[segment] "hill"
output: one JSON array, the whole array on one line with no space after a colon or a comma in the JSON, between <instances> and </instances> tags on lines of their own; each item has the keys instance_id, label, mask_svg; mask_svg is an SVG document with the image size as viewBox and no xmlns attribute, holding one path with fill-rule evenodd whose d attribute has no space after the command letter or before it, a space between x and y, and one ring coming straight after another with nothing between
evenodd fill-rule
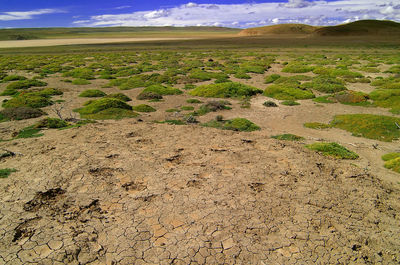
<instances>
[{"instance_id":1,"label":"hill","mask_svg":"<svg viewBox=\"0 0 400 265\"><path fill-rule=\"evenodd\" d=\"M81 38L115 38L150 37L157 37L166 36L170 37L205 36L209 36L217 35L215 36L236 34L241 30L239 29L220 27L208 27L204 26L198 27L169 27L124 27L74 28L29 28L7 29L0 29L0 40L22 40L45 39Z\"/></svg>"},{"instance_id":2,"label":"hill","mask_svg":"<svg viewBox=\"0 0 400 265\"><path fill-rule=\"evenodd\" d=\"M371 35L400 35L400 23L392 21L368 20L361 20L345 24L339 25L319 28L315 30L314 35L321 36L359 36L364 35L362 36Z\"/></svg>"},{"instance_id":3,"label":"hill","mask_svg":"<svg viewBox=\"0 0 400 265\"><path fill-rule=\"evenodd\" d=\"M251 28L243 30L239 33L239 36L258 36L265 35L286 34L310 34L320 27L318 27L302 24L279 24L281 25L263 26L264 27Z\"/></svg>"}]
</instances>

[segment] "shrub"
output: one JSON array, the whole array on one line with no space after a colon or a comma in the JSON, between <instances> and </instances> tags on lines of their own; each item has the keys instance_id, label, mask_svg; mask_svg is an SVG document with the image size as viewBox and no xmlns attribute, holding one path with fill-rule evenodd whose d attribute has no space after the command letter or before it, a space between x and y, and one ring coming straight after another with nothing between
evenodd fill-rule
<instances>
[{"instance_id":1,"label":"shrub","mask_svg":"<svg viewBox=\"0 0 400 265\"><path fill-rule=\"evenodd\" d=\"M389 153L384 155L383 154L382 159L383 161L387 161L400 157L400 153Z\"/></svg>"},{"instance_id":2,"label":"shrub","mask_svg":"<svg viewBox=\"0 0 400 265\"><path fill-rule=\"evenodd\" d=\"M398 173L400 173L400 157L398 157L393 159L392 159L386 162L384 166L386 166L384 167L392 170Z\"/></svg>"},{"instance_id":3,"label":"shrub","mask_svg":"<svg viewBox=\"0 0 400 265\"><path fill-rule=\"evenodd\" d=\"M307 148L314 151L321 152L323 155L333 157L337 159L357 159L359 156L355 153L336 143L332 142L330 143L317 143L306 145L304 146Z\"/></svg>"},{"instance_id":4,"label":"shrub","mask_svg":"<svg viewBox=\"0 0 400 265\"><path fill-rule=\"evenodd\" d=\"M343 82L336 78L327 76L317 76L310 82L304 83L301 87L308 89L312 89L325 93L335 93L341 91L346 90L346 88L343 83Z\"/></svg>"},{"instance_id":5,"label":"shrub","mask_svg":"<svg viewBox=\"0 0 400 265\"><path fill-rule=\"evenodd\" d=\"M191 91L190 94L194 96L206 97L223 98L229 98L246 97L255 95L263 92L260 89L239 83L233 82L227 82L223 83L206 85L199 86Z\"/></svg>"},{"instance_id":6,"label":"shrub","mask_svg":"<svg viewBox=\"0 0 400 265\"><path fill-rule=\"evenodd\" d=\"M219 110L228 110L232 108L226 105L230 105L231 104L227 101L210 101L200 107L199 110L196 111L192 114L195 116L199 116L204 115L210 112L215 112Z\"/></svg>"},{"instance_id":7,"label":"shrub","mask_svg":"<svg viewBox=\"0 0 400 265\"><path fill-rule=\"evenodd\" d=\"M3 103L2 106L5 108L16 108L21 107L40 108L45 107L53 104L51 100L47 97L42 96L33 94L34 93L25 93L17 96Z\"/></svg>"},{"instance_id":8,"label":"shrub","mask_svg":"<svg viewBox=\"0 0 400 265\"><path fill-rule=\"evenodd\" d=\"M131 101L131 98L130 98L124 94L122 93L113 93L115 94L110 94L105 96L105 98L113 98L118 99L122 101L127 102Z\"/></svg>"},{"instance_id":9,"label":"shrub","mask_svg":"<svg viewBox=\"0 0 400 265\"><path fill-rule=\"evenodd\" d=\"M400 131L396 124L400 124L400 118L393 117L380 115L364 114L347 114L345 115L338 115L334 117L330 124L334 127L338 128L343 129L352 133L352 135L359 137L363 137L388 142L398 139L400 136Z\"/></svg>"},{"instance_id":10,"label":"shrub","mask_svg":"<svg viewBox=\"0 0 400 265\"><path fill-rule=\"evenodd\" d=\"M265 77L265 83L268 84L272 83L281 77L279 74L272 74Z\"/></svg>"},{"instance_id":11,"label":"shrub","mask_svg":"<svg viewBox=\"0 0 400 265\"><path fill-rule=\"evenodd\" d=\"M4 169L0 169L0 178L5 178L9 177L10 174L17 171L15 170L17 169L10 168L6 168Z\"/></svg>"},{"instance_id":12,"label":"shrub","mask_svg":"<svg viewBox=\"0 0 400 265\"><path fill-rule=\"evenodd\" d=\"M314 129L325 129L333 127L331 125L317 122L309 122L311 123L306 123L305 122L304 127Z\"/></svg>"},{"instance_id":13,"label":"shrub","mask_svg":"<svg viewBox=\"0 0 400 265\"><path fill-rule=\"evenodd\" d=\"M281 100L287 100L306 99L310 99L315 97L315 95L310 91L301 89L297 87L294 87L290 85L282 84L272 84L266 88L263 94L265 96Z\"/></svg>"},{"instance_id":14,"label":"shrub","mask_svg":"<svg viewBox=\"0 0 400 265\"><path fill-rule=\"evenodd\" d=\"M363 75L357 72L353 72L345 69L340 69L324 67L318 67L320 68L315 68L313 71L313 73L326 76L335 77L355 78L361 78L364 76Z\"/></svg>"},{"instance_id":15,"label":"shrub","mask_svg":"<svg viewBox=\"0 0 400 265\"><path fill-rule=\"evenodd\" d=\"M39 109L35 109L30 107L18 107L14 108L7 108L3 110L0 111L0 121L17 120L21 120L25 119L36 118L46 114L46 113Z\"/></svg>"},{"instance_id":16,"label":"shrub","mask_svg":"<svg viewBox=\"0 0 400 265\"><path fill-rule=\"evenodd\" d=\"M102 97L107 96L105 95L107 94L102 91L95 89L89 89L84 91L79 94L79 97Z\"/></svg>"},{"instance_id":17,"label":"shrub","mask_svg":"<svg viewBox=\"0 0 400 265\"><path fill-rule=\"evenodd\" d=\"M281 134L279 135L272 136L270 137L276 139L280 140L295 141L305 140L303 139L305 138L292 134Z\"/></svg>"},{"instance_id":18,"label":"shrub","mask_svg":"<svg viewBox=\"0 0 400 265\"><path fill-rule=\"evenodd\" d=\"M281 105L292 106L300 105L301 104L297 102L292 100L286 100L288 101L284 101L280 103Z\"/></svg>"},{"instance_id":19,"label":"shrub","mask_svg":"<svg viewBox=\"0 0 400 265\"><path fill-rule=\"evenodd\" d=\"M90 103L85 105L84 107L76 110L76 111L82 115L90 114L94 114L104 110L112 108L115 109L121 109L132 110L132 107L123 101L117 99L111 98L101 98L101 99L90 101Z\"/></svg>"},{"instance_id":20,"label":"shrub","mask_svg":"<svg viewBox=\"0 0 400 265\"><path fill-rule=\"evenodd\" d=\"M275 102L271 101L266 101L262 104L266 107L278 107L278 106Z\"/></svg>"},{"instance_id":21,"label":"shrub","mask_svg":"<svg viewBox=\"0 0 400 265\"><path fill-rule=\"evenodd\" d=\"M139 100L161 100L163 97L160 95L156 93L152 92L141 92L136 98Z\"/></svg>"},{"instance_id":22,"label":"shrub","mask_svg":"<svg viewBox=\"0 0 400 265\"><path fill-rule=\"evenodd\" d=\"M69 125L68 122L65 121L57 118L45 118L34 125L34 128L50 128L48 129L57 128L63 128L68 126Z\"/></svg>"},{"instance_id":23,"label":"shrub","mask_svg":"<svg viewBox=\"0 0 400 265\"><path fill-rule=\"evenodd\" d=\"M131 108L135 111L140 112L154 112L157 110L152 107L148 105L144 104L139 104L141 105L134 106Z\"/></svg>"}]
</instances>

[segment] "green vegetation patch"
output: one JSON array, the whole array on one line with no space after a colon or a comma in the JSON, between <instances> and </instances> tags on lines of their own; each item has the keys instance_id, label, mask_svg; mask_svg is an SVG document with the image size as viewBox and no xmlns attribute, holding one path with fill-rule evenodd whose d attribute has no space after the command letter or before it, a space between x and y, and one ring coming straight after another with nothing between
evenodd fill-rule
<instances>
[{"instance_id":1,"label":"green vegetation patch","mask_svg":"<svg viewBox=\"0 0 400 265\"><path fill-rule=\"evenodd\" d=\"M265 83L268 84L272 83L277 80L281 77L279 74L272 74L265 77Z\"/></svg>"},{"instance_id":2,"label":"green vegetation patch","mask_svg":"<svg viewBox=\"0 0 400 265\"><path fill-rule=\"evenodd\" d=\"M16 81L21 80L26 80L27 78L23 76L17 75L9 75L5 77L2 80L2 82Z\"/></svg>"},{"instance_id":3,"label":"green vegetation patch","mask_svg":"<svg viewBox=\"0 0 400 265\"><path fill-rule=\"evenodd\" d=\"M329 95L325 96L322 96L314 98L313 101L319 103L335 103L335 101L333 101L331 96Z\"/></svg>"},{"instance_id":4,"label":"green vegetation patch","mask_svg":"<svg viewBox=\"0 0 400 265\"><path fill-rule=\"evenodd\" d=\"M163 96L164 95L178 95L183 93L182 91L176 88L163 86L163 85L158 84L156 85L152 85L144 89L141 93L141 94L146 93L150 93L148 92L154 93L154 94Z\"/></svg>"},{"instance_id":5,"label":"green vegetation patch","mask_svg":"<svg viewBox=\"0 0 400 265\"><path fill-rule=\"evenodd\" d=\"M372 106L372 104L368 101L369 99L369 95L362 92L354 91L344 91L334 95L334 99L343 104L358 106Z\"/></svg>"},{"instance_id":6,"label":"green vegetation patch","mask_svg":"<svg viewBox=\"0 0 400 265\"><path fill-rule=\"evenodd\" d=\"M306 123L305 122L304 127L314 129L327 129L332 127L331 125L317 122L309 122L311 123Z\"/></svg>"},{"instance_id":7,"label":"green vegetation patch","mask_svg":"<svg viewBox=\"0 0 400 265\"><path fill-rule=\"evenodd\" d=\"M88 80L95 79L95 74L93 70L89 68L76 68L62 74L65 77L73 77L79 79L84 79Z\"/></svg>"},{"instance_id":8,"label":"green vegetation patch","mask_svg":"<svg viewBox=\"0 0 400 265\"><path fill-rule=\"evenodd\" d=\"M105 94L103 91L95 89L89 89L84 91L79 94L79 97L102 97L106 96L106 92Z\"/></svg>"},{"instance_id":9,"label":"green vegetation patch","mask_svg":"<svg viewBox=\"0 0 400 265\"><path fill-rule=\"evenodd\" d=\"M100 120L110 120L108 119L117 120L127 118L134 118L138 116L139 116L139 114L133 111L128 109L114 108L107 108L107 109L91 114L85 114L80 116L87 119Z\"/></svg>"},{"instance_id":10,"label":"green vegetation patch","mask_svg":"<svg viewBox=\"0 0 400 265\"><path fill-rule=\"evenodd\" d=\"M326 76L318 76L314 78L313 78L311 82L307 82L303 84L302 85L303 88L316 90L320 92L327 93L334 93L348 89L344 86L344 82L334 77Z\"/></svg>"},{"instance_id":11,"label":"green vegetation patch","mask_svg":"<svg viewBox=\"0 0 400 265\"><path fill-rule=\"evenodd\" d=\"M247 97L255 95L262 92L262 90L254 87L235 82L225 82L225 83L202 85L197 87L190 92L191 95L196 96L204 97L225 98L230 98Z\"/></svg>"},{"instance_id":12,"label":"green vegetation patch","mask_svg":"<svg viewBox=\"0 0 400 265\"><path fill-rule=\"evenodd\" d=\"M181 110L188 111L194 110L194 107L192 106L183 106L182 105Z\"/></svg>"},{"instance_id":13,"label":"green vegetation patch","mask_svg":"<svg viewBox=\"0 0 400 265\"><path fill-rule=\"evenodd\" d=\"M379 89L374 91L369 94L370 99L372 99L374 104L377 106L387 108L391 108L391 112L395 114L400 114L400 89Z\"/></svg>"},{"instance_id":14,"label":"green vegetation patch","mask_svg":"<svg viewBox=\"0 0 400 265\"><path fill-rule=\"evenodd\" d=\"M48 117L40 121L34 125L34 128L47 128L51 129L60 128L64 128L70 125L69 124L69 123L64 120L63 120L56 118L50 118Z\"/></svg>"},{"instance_id":15,"label":"green vegetation patch","mask_svg":"<svg viewBox=\"0 0 400 265\"><path fill-rule=\"evenodd\" d=\"M295 141L300 141L305 139L303 137L292 134L281 134L279 135L272 136L270 137L276 139L280 140Z\"/></svg>"},{"instance_id":16,"label":"green vegetation patch","mask_svg":"<svg viewBox=\"0 0 400 265\"><path fill-rule=\"evenodd\" d=\"M382 159L383 161L387 161L400 157L400 153L389 153L384 155L383 154Z\"/></svg>"},{"instance_id":17,"label":"green vegetation patch","mask_svg":"<svg viewBox=\"0 0 400 265\"><path fill-rule=\"evenodd\" d=\"M294 86L286 84L272 84L266 88L263 94L265 96L281 100L287 100L306 99L310 99L315 97L315 96L311 91L304 89L299 88L298 86Z\"/></svg>"},{"instance_id":18,"label":"green vegetation patch","mask_svg":"<svg viewBox=\"0 0 400 265\"><path fill-rule=\"evenodd\" d=\"M136 117L138 114L132 111L132 107L123 101L113 98L100 98L102 99L93 100L86 103L84 107L74 110L77 112L84 118L91 119L119 119L127 117Z\"/></svg>"},{"instance_id":19,"label":"green vegetation patch","mask_svg":"<svg viewBox=\"0 0 400 265\"><path fill-rule=\"evenodd\" d=\"M380 115L364 114L348 114L346 115L338 115L334 117L330 124L331 126L345 130L351 132L353 136L362 137L378 140L386 142L390 142L399 138L400 136L400 130L396 123L400 125L400 118L393 117Z\"/></svg>"},{"instance_id":20,"label":"green vegetation patch","mask_svg":"<svg viewBox=\"0 0 400 265\"><path fill-rule=\"evenodd\" d=\"M197 99L189 99L185 102L192 104L198 104L203 102Z\"/></svg>"},{"instance_id":21,"label":"green vegetation patch","mask_svg":"<svg viewBox=\"0 0 400 265\"><path fill-rule=\"evenodd\" d=\"M398 157L387 161L384 166L386 166L384 167L392 170L398 173L400 173L400 157Z\"/></svg>"},{"instance_id":22,"label":"green vegetation patch","mask_svg":"<svg viewBox=\"0 0 400 265\"><path fill-rule=\"evenodd\" d=\"M288 106L294 106L299 105L301 104L297 102L292 100L286 100L288 101L284 101L279 104L283 105Z\"/></svg>"},{"instance_id":23,"label":"green vegetation patch","mask_svg":"<svg viewBox=\"0 0 400 265\"><path fill-rule=\"evenodd\" d=\"M207 127L211 127L225 130L242 131L247 131L247 132L259 130L261 128L252 122L244 118L234 118L234 119L222 121L213 120L209 122L201 124L203 125L201 126Z\"/></svg>"},{"instance_id":24,"label":"green vegetation patch","mask_svg":"<svg viewBox=\"0 0 400 265\"><path fill-rule=\"evenodd\" d=\"M304 73L313 71L315 67L314 66L310 66L302 63L288 63L282 70L282 72L293 73Z\"/></svg>"},{"instance_id":25,"label":"green vegetation patch","mask_svg":"<svg viewBox=\"0 0 400 265\"><path fill-rule=\"evenodd\" d=\"M275 102L271 101L265 101L263 104L263 106L268 107L278 107L278 106Z\"/></svg>"},{"instance_id":26,"label":"green vegetation patch","mask_svg":"<svg viewBox=\"0 0 400 265\"><path fill-rule=\"evenodd\" d=\"M156 109L148 105L144 104L140 104L140 105L133 106L132 109L133 110L139 112L155 112L156 110Z\"/></svg>"},{"instance_id":27,"label":"green vegetation patch","mask_svg":"<svg viewBox=\"0 0 400 265\"><path fill-rule=\"evenodd\" d=\"M210 112L215 112L221 110L229 110L232 108L227 105L232 105L227 101L221 100L219 101L212 101L208 102L200 107L198 110L192 113L191 114L191 115L196 116L201 116L206 114Z\"/></svg>"},{"instance_id":28,"label":"green vegetation patch","mask_svg":"<svg viewBox=\"0 0 400 265\"><path fill-rule=\"evenodd\" d=\"M83 79L77 78L79 79L74 79L72 82L73 85L87 85L91 84L91 82L85 79Z\"/></svg>"},{"instance_id":29,"label":"green vegetation patch","mask_svg":"<svg viewBox=\"0 0 400 265\"><path fill-rule=\"evenodd\" d=\"M6 168L4 169L0 169L0 178L5 178L9 177L11 173L15 172L18 170L11 168Z\"/></svg>"},{"instance_id":30,"label":"green vegetation patch","mask_svg":"<svg viewBox=\"0 0 400 265\"><path fill-rule=\"evenodd\" d=\"M332 142L330 143L315 143L307 145L305 145L306 148L322 153L323 155L333 157L337 159L351 159L353 160L358 158L359 156L355 153L336 143Z\"/></svg>"},{"instance_id":31,"label":"green vegetation patch","mask_svg":"<svg viewBox=\"0 0 400 265\"><path fill-rule=\"evenodd\" d=\"M22 93L7 101L3 101L2 107L7 108L17 108L21 107L40 108L45 107L53 104L53 102L48 98L50 97L43 96L33 93Z\"/></svg>"},{"instance_id":32,"label":"green vegetation patch","mask_svg":"<svg viewBox=\"0 0 400 265\"><path fill-rule=\"evenodd\" d=\"M22 129L22 130L18 132L17 137L16 135L15 139L28 138L35 138L40 137L44 135L43 133L38 133L42 130L39 128L35 128L35 126L33 125L28 127Z\"/></svg>"},{"instance_id":33,"label":"green vegetation patch","mask_svg":"<svg viewBox=\"0 0 400 265\"><path fill-rule=\"evenodd\" d=\"M15 107L11 108L7 108L0 111L0 122L8 121L13 120L21 120L35 118L39 117L46 114L46 113L39 109L35 109L30 107Z\"/></svg>"}]
</instances>

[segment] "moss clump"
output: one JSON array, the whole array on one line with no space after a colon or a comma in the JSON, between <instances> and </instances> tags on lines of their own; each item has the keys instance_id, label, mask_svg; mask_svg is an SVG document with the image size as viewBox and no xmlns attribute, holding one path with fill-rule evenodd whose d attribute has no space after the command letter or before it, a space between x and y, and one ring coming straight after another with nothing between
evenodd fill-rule
<instances>
[{"instance_id":1,"label":"moss clump","mask_svg":"<svg viewBox=\"0 0 400 265\"><path fill-rule=\"evenodd\" d=\"M223 98L230 98L247 97L255 95L263 92L260 89L239 83L233 82L226 82L224 83L204 85L199 86L191 91L190 94L194 96L206 97Z\"/></svg>"},{"instance_id":2,"label":"moss clump","mask_svg":"<svg viewBox=\"0 0 400 265\"><path fill-rule=\"evenodd\" d=\"M278 107L278 106L275 102L271 101L266 101L262 104L266 107Z\"/></svg>"},{"instance_id":3,"label":"moss clump","mask_svg":"<svg viewBox=\"0 0 400 265\"><path fill-rule=\"evenodd\" d=\"M115 94L110 94L105 96L105 98L114 98L122 101L127 102L131 101L132 99L125 95L126 94L120 93L113 93Z\"/></svg>"},{"instance_id":4,"label":"moss clump","mask_svg":"<svg viewBox=\"0 0 400 265\"><path fill-rule=\"evenodd\" d=\"M180 90L172 87L166 87L162 85L158 84L156 85L152 85L146 88L140 93L138 97L142 94L145 93L150 93L148 92L154 93L154 94L163 96L164 95L178 95L184 93Z\"/></svg>"},{"instance_id":5,"label":"moss clump","mask_svg":"<svg viewBox=\"0 0 400 265\"><path fill-rule=\"evenodd\" d=\"M47 85L47 83L39 80L33 79L31 80L23 80L11 83L8 85L7 85L6 89L10 90L14 90L27 89L33 87L42 87Z\"/></svg>"},{"instance_id":6,"label":"moss clump","mask_svg":"<svg viewBox=\"0 0 400 265\"><path fill-rule=\"evenodd\" d=\"M400 173L400 157L398 157L393 159L392 159L386 162L384 166L386 166L384 167L392 170L398 173Z\"/></svg>"},{"instance_id":7,"label":"moss clump","mask_svg":"<svg viewBox=\"0 0 400 265\"><path fill-rule=\"evenodd\" d=\"M400 157L400 153L389 153L384 155L383 154L382 159L383 161L387 161Z\"/></svg>"},{"instance_id":8,"label":"moss clump","mask_svg":"<svg viewBox=\"0 0 400 265\"><path fill-rule=\"evenodd\" d=\"M10 174L17 171L16 169L10 168L6 168L4 169L0 169L0 178L5 178L9 177Z\"/></svg>"},{"instance_id":9,"label":"moss clump","mask_svg":"<svg viewBox=\"0 0 400 265\"><path fill-rule=\"evenodd\" d=\"M87 85L91 84L88 80L84 79L77 78L79 79L74 79L72 82L73 85Z\"/></svg>"},{"instance_id":10,"label":"moss clump","mask_svg":"<svg viewBox=\"0 0 400 265\"><path fill-rule=\"evenodd\" d=\"M265 83L268 84L272 83L277 80L281 77L279 74L271 74L273 75L269 75L265 77Z\"/></svg>"},{"instance_id":11,"label":"moss clump","mask_svg":"<svg viewBox=\"0 0 400 265\"><path fill-rule=\"evenodd\" d=\"M337 128L343 129L350 132L355 136L378 140L386 142L390 142L394 140L399 139L400 135L400 130L395 123L400 124L400 118L393 117L380 115L364 114L348 114L346 115L339 115L335 116L330 125Z\"/></svg>"},{"instance_id":12,"label":"moss clump","mask_svg":"<svg viewBox=\"0 0 400 265\"><path fill-rule=\"evenodd\" d=\"M38 95L34 93L22 93L17 96L5 102L1 105L5 108L17 108L21 107L40 108L45 107L53 104L49 97Z\"/></svg>"},{"instance_id":13,"label":"moss clump","mask_svg":"<svg viewBox=\"0 0 400 265\"><path fill-rule=\"evenodd\" d=\"M206 127L210 127L217 128L225 130L242 131L246 131L248 132L258 130L260 130L260 127L248 120L243 118L235 118L231 120L221 121L213 120L207 123L203 123L202 126Z\"/></svg>"},{"instance_id":14,"label":"moss clump","mask_svg":"<svg viewBox=\"0 0 400 265\"><path fill-rule=\"evenodd\" d=\"M331 125L317 122L309 122L311 123L306 123L305 122L304 127L314 129L325 129L333 127Z\"/></svg>"},{"instance_id":15,"label":"moss clump","mask_svg":"<svg viewBox=\"0 0 400 265\"><path fill-rule=\"evenodd\" d=\"M34 128L50 128L48 129L62 128L66 127L70 124L69 123L63 120L56 118L45 118L34 125Z\"/></svg>"},{"instance_id":16,"label":"moss clump","mask_svg":"<svg viewBox=\"0 0 400 265\"><path fill-rule=\"evenodd\" d=\"M183 106L182 105L181 110L188 111L194 110L194 107L192 106Z\"/></svg>"},{"instance_id":17,"label":"moss clump","mask_svg":"<svg viewBox=\"0 0 400 265\"><path fill-rule=\"evenodd\" d=\"M308 72L313 71L315 67L300 63L288 63L282 70L282 72L293 73L304 73Z\"/></svg>"},{"instance_id":18,"label":"moss clump","mask_svg":"<svg viewBox=\"0 0 400 265\"><path fill-rule=\"evenodd\" d=\"M135 111L140 112L155 112L156 110L156 109L148 105L144 104L139 104L141 105L134 106L131 108Z\"/></svg>"},{"instance_id":19,"label":"moss clump","mask_svg":"<svg viewBox=\"0 0 400 265\"><path fill-rule=\"evenodd\" d=\"M391 110L390 111L396 114L400 114L400 89L379 89L370 93L369 96L373 101L374 105L381 107L387 108L391 108Z\"/></svg>"},{"instance_id":20,"label":"moss clump","mask_svg":"<svg viewBox=\"0 0 400 265\"><path fill-rule=\"evenodd\" d=\"M46 88L42 89L31 92L32 93L36 95L45 96L45 97L50 96L61 95L64 93L60 90L55 88Z\"/></svg>"},{"instance_id":21,"label":"moss clump","mask_svg":"<svg viewBox=\"0 0 400 265\"><path fill-rule=\"evenodd\" d=\"M79 97L102 97L106 96L106 92L105 94L103 91L95 89L89 89L84 91L79 94Z\"/></svg>"},{"instance_id":22,"label":"moss clump","mask_svg":"<svg viewBox=\"0 0 400 265\"><path fill-rule=\"evenodd\" d=\"M346 90L346 87L344 85L344 83L340 80L334 77L326 76L317 76L310 82L309 82L302 84L302 87L308 89L312 89L325 93L335 93L341 91Z\"/></svg>"},{"instance_id":23,"label":"moss clump","mask_svg":"<svg viewBox=\"0 0 400 265\"><path fill-rule=\"evenodd\" d=\"M152 92L141 92L136 98L136 99L141 100L161 100L163 97L159 94Z\"/></svg>"},{"instance_id":24,"label":"moss clump","mask_svg":"<svg viewBox=\"0 0 400 265\"><path fill-rule=\"evenodd\" d=\"M313 73L325 76L335 77L352 78L363 78L363 75L360 73L351 71L346 69L342 69L325 67L318 67L320 68L315 68L313 71Z\"/></svg>"},{"instance_id":25,"label":"moss clump","mask_svg":"<svg viewBox=\"0 0 400 265\"><path fill-rule=\"evenodd\" d=\"M131 110L118 108L110 108L91 114L85 114L80 116L87 119L100 120L106 120L110 119L117 120L125 118L133 118L138 116L140 115Z\"/></svg>"},{"instance_id":26,"label":"moss clump","mask_svg":"<svg viewBox=\"0 0 400 265\"><path fill-rule=\"evenodd\" d=\"M35 109L30 107L18 107L14 108L7 108L0 111L0 122L4 121L17 120L21 120L40 117L41 116L46 114L46 113L39 109Z\"/></svg>"},{"instance_id":27,"label":"moss clump","mask_svg":"<svg viewBox=\"0 0 400 265\"><path fill-rule=\"evenodd\" d=\"M292 134L281 134L279 135L272 136L270 137L276 139L280 140L295 141L300 141L305 139L303 137Z\"/></svg>"},{"instance_id":28,"label":"moss clump","mask_svg":"<svg viewBox=\"0 0 400 265\"><path fill-rule=\"evenodd\" d=\"M35 126L30 126L25 128L24 127L21 131L20 130L15 138L15 139L26 138L34 138L43 136L45 134L39 133L42 130L38 128L33 127Z\"/></svg>"},{"instance_id":29,"label":"moss clump","mask_svg":"<svg viewBox=\"0 0 400 265\"><path fill-rule=\"evenodd\" d=\"M63 74L64 77L74 77L74 78L90 80L95 78L94 72L92 69L86 68L76 68L74 69L69 71Z\"/></svg>"},{"instance_id":30,"label":"moss clump","mask_svg":"<svg viewBox=\"0 0 400 265\"><path fill-rule=\"evenodd\" d=\"M319 103L334 103L336 102L330 99L332 99L330 95L326 96L323 96L314 98L313 101Z\"/></svg>"},{"instance_id":31,"label":"moss clump","mask_svg":"<svg viewBox=\"0 0 400 265\"><path fill-rule=\"evenodd\" d=\"M212 101L208 102L200 107L197 111L193 112L192 115L197 116L205 115L206 114L210 112L215 112L219 110L230 110L231 108L232 107L227 106L231 104L227 101L224 101L223 100L219 101Z\"/></svg>"},{"instance_id":32,"label":"moss clump","mask_svg":"<svg viewBox=\"0 0 400 265\"><path fill-rule=\"evenodd\" d=\"M333 157L337 159L351 159L353 160L358 158L359 156L355 153L336 143L332 142L330 143L317 143L306 145L304 146L307 148L314 151L321 152L323 155Z\"/></svg>"},{"instance_id":33,"label":"moss clump","mask_svg":"<svg viewBox=\"0 0 400 265\"><path fill-rule=\"evenodd\" d=\"M334 99L343 104L358 106L371 106L372 104L368 101L369 97L368 94L356 91L345 91L334 95Z\"/></svg>"},{"instance_id":34,"label":"moss clump","mask_svg":"<svg viewBox=\"0 0 400 265\"><path fill-rule=\"evenodd\" d=\"M194 104L202 103L203 102L197 99L189 99L185 102L189 103Z\"/></svg>"},{"instance_id":35,"label":"moss clump","mask_svg":"<svg viewBox=\"0 0 400 265\"><path fill-rule=\"evenodd\" d=\"M266 88L263 94L265 96L281 100L287 100L306 99L310 99L315 97L315 95L310 91L299 88L299 87L286 84L272 84Z\"/></svg>"},{"instance_id":36,"label":"moss clump","mask_svg":"<svg viewBox=\"0 0 400 265\"><path fill-rule=\"evenodd\" d=\"M251 76L244 72L238 72L234 74L234 77L240 79L251 79Z\"/></svg>"},{"instance_id":37,"label":"moss clump","mask_svg":"<svg viewBox=\"0 0 400 265\"><path fill-rule=\"evenodd\" d=\"M23 76L15 75L9 75L5 77L2 80L2 82L16 81L19 80L26 80L27 78Z\"/></svg>"},{"instance_id":38,"label":"moss clump","mask_svg":"<svg viewBox=\"0 0 400 265\"><path fill-rule=\"evenodd\" d=\"M117 99L111 98L102 98L100 99L91 101L82 108L75 110L82 115L93 114L100 112L104 110L112 108L115 109L121 109L132 110L132 107L123 101Z\"/></svg>"},{"instance_id":39,"label":"moss clump","mask_svg":"<svg viewBox=\"0 0 400 265\"><path fill-rule=\"evenodd\" d=\"M284 101L280 103L281 105L292 106L300 105L301 104L297 102L292 100L286 100L288 101Z\"/></svg>"}]
</instances>

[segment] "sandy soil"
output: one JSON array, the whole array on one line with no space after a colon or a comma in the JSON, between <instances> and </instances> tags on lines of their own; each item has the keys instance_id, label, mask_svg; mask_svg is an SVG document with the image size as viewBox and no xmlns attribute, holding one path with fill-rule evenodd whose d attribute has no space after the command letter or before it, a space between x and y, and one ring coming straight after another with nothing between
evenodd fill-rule
<instances>
[{"instance_id":1,"label":"sandy soil","mask_svg":"<svg viewBox=\"0 0 400 265\"><path fill-rule=\"evenodd\" d=\"M77 38L75 39L50 39L28 40L6 41L0 41L0 48L11 48L32 47L55 46L66 45L89 44L115 43L126 42L142 42L157 41L180 40L184 40L195 39L193 38Z\"/></svg>"}]
</instances>

